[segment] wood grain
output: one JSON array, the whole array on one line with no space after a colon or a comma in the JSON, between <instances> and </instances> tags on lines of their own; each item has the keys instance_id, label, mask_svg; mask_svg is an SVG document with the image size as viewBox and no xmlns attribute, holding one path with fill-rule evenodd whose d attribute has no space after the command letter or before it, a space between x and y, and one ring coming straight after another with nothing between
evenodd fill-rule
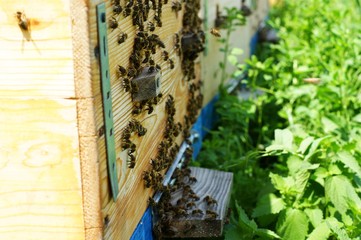
<instances>
[{"instance_id":1,"label":"wood grain","mask_svg":"<svg viewBox=\"0 0 361 240\"><path fill-rule=\"evenodd\" d=\"M164 96L150 115L145 112L137 116L131 116L132 104L131 95L125 92L121 85L121 81L116 71L118 65L128 68L129 59L133 46L133 40L136 30L131 21L131 17L124 18L122 14L118 16L119 22L118 29L108 30L109 57L111 84L111 91L113 102L113 109L114 129L116 145L118 176L119 184L119 195L116 203L111 199L107 171L104 136L97 138L99 162L100 186L100 195L103 220L107 218L108 224L104 225L104 239L129 239L146 209L148 197L153 194L152 190L145 188L142 178L143 172L150 167L150 158L155 157L158 145L163 138L163 131L165 127L165 102L168 94L172 94L175 98L176 111L175 120L183 122L183 117L186 113L187 91L187 82L183 81L179 57L174 48L174 34L181 29L182 21L181 14L176 15L171 9L171 3L164 5L162 14L163 28L156 28L154 33L158 35L165 45L170 57L174 60L175 67L171 70L168 62L162 60L160 49L154 57L155 62L161 65L162 76L161 83L161 91ZM144 137L133 136L131 140L137 145L136 156L136 164L134 169L127 168L126 154L122 153L121 144L121 135L124 128L132 118L137 119L148 130ZM103 126L103 112L100 91L99 66L95 56L91 54L92 85L94 100L96 130ZM94 49L97 45L97 36L95 20L95 7L98 1L90 2L89 10L90 30L90 49ZM117 42L117 37L120 32L127 32L128 37L126 41L120 45ZM107 20L112 14L112 8L107 0ZM151 9L149 19L153 18L154 13ZM181 136L176 141L181 143Z\"/></svg>"},{"instance_id":2,"label":"wood grain","mask_svg":"<svg viewBox=\"0 0 361 240\"><path fill-rule=\"evenodd\" d=\"M0 56L0 69L1 73L0 80L0 96L7 97L22 97L26 96L31 97L70 98L75 97L73 70L73 54L71 32L70 9L68 1L56 0L49 1L43 0L38 0L30 2L23 0L16 0L12 1L0 0L0 50L2 54ZM30 30L25 32L20 29L15 14L18 11L23 12L29 20Z\"/></svg>"},{"instance_id":3,"label":"wood grain","mask_svg":"<svg viewBox=\"0 0 361 240\"><path fill-rule=\"evenodd\" d=\"M0 239L45 239L72 239L76 240L84 239L84 228L79 157L79 146L76 121L76 101L69 100L25 99L26 100L1 98L0 117Z\"/></svg>"},{"instance_id":4,"label":"wood grain","mask_svg":"<svg viewBox=\"0 0 361 240\"><path fill-rule=\"evenodd\" d=\"M233 177L232 173L196 167L190 167L191 171L191 176L196 177L197 182L191 184L191 188L200 199L200 200L193 202L196 204L192 209L188 210L189 215L186 217L173 218L171 223L174 228L178 230L174 235L166 235L162 236L172 238L177 237L181 238L220 237L223 231L223 227L226 217L231 193L231 189ZM178 199L182 198L183 190L178 190L171 195L171 202L174 207L177 203ZM207 219L206 210L210 210L215 212L219 215L215 218ZM203 199L208 196L209 196L217 201L217 204L208 205ZM194 215L190 212L195 209L199 209L202 210L203 214Z\"/></svg>"}]
</instances>

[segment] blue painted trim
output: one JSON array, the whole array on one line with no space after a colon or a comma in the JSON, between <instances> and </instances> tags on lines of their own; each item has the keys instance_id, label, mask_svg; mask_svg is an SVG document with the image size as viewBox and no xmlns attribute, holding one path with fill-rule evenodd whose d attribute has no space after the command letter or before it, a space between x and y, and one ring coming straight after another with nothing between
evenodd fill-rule
<instances>
[{"instance_id":1,"label":"blue painted trim","mask_svg":"<svg viewBox=\"0 0 361 240\"><path fill-rule=\"evenodd\" d=\"M148 207L139 223L130 239L131 240L153 240L152 223L152 212L150 207Z\"/></svg>"}]
</instances>

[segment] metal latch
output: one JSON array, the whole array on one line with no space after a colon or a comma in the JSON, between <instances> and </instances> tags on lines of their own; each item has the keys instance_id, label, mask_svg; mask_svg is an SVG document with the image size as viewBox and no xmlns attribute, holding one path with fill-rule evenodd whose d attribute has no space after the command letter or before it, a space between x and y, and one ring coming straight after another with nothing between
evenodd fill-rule
<instances>
[{"instance_id":1,"label":"metal latch","mask_svg":"<svg viewBox=\"0 0 361 240\"><path fill-rule=\"evenodd\" d=\"M108 55L107 25L106 22L106 7L105 3L101 3L96 6L97 18L98 33L99 55L100 62L101 84L102 98L103 108L103 112L105 127L105 134L106 150L107 162L108 174L111 186L112 195L114 201L116 200L119 192L117 173L116 160L116 156L114 134L113 120L112 103L110 80L109 62Z\"/></svg>"}]
</instances>

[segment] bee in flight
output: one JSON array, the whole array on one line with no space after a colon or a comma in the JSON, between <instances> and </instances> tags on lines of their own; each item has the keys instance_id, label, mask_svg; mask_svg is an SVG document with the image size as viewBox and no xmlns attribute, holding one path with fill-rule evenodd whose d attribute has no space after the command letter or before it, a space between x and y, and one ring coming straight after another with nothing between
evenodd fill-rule
<instances>
[{"instance_id":1,"label":"bee in flight","mask_svg":"<svg viewBox=\"0 0 361 240\"><path fill-rule=\"evenodd\" d=\"M218 29L214 28L211 28L210 32L213 36L217 37L221 37L221 35Z\"/></svg>"}]
</instances>

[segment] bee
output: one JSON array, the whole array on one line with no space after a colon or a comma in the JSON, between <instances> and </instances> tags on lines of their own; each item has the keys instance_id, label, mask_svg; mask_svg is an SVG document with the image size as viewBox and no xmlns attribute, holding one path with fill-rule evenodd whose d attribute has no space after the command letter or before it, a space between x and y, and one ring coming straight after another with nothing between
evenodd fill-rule
<instances>
[{"instance_id":1,"label":"bee","mask_svg":"<svg viewBox=\"0 0 361 240\"><path fill-rule=\"evenodd\" d=\"M114 17L110 17L112 18L109 20L109 27L113 30L117 28L118 27L118 23L116 19Z\"/></svg>"},{"instance_id":2,"label":"bee","mask_svg":"<svg viewBox=\"0 0 361 240\"><path fill-rule=\"evenodd\" d=\"M132 80L130 84L131 86L131 94L135 94L138 93L139 89L138 85L133 81Z\"/></svg>"},{"instance_id":3,"label":"bee","mask_svg":"<svg viewBox=\"0 0 361 240\"><path fill-rule=\"evenodd\" d=\"M128 159L128 167L130 168L134 168L135 166L135 156L132 154L128 154L129 158Z\"/></svg>"},{"instance_id":4,"label":"bee","mask_svg":"<svg viewBox=\"0 0 361 240\"><path fill-rule=\"evenodd\" d=\"M121 144L122 150L124 150L128 149L131 145L132 144L129 140L127 141L122 142L122 146Z\"/></svg>"},{"instance_id":5,"label":"bee","mask_svg":"<svg viewBox=\"0 0 361 240\"><path fill-rule=\"evenodd\" d=\"M182 9L182 4L178 1L172 1L172 6L171 7L172 11L178 12L179 11Z\"/></svg>"},{"instance_id":6,"label":"bee","mask_svg":"<svg viewBox=\"0 0 361 240\"><path fill-rule=\"evenodd\" d=\"M133 116L134 115L137 115L141 113L142 112L142 108L138 107L134 107L132 111Z\"/></svg>"},{"instance_id":7,"label":"bee","mask_svg":"<svg viewBox=\"0 0 361 240\"><path fill-rule=\"evenodd\" d=\"M132 12L130 7L126 7L123 12L123 16L126 17L128 17L131 13Z\"/></svg>"},{"instance_id":8,"label":"bee","mask_svg":"<svg viewBox=\"0 0 361 240\"><path fill-rule=\"evenodd\" d=\"M206 210L206 215L205 219L216 219L218 216L219 215L215 212L211 210Z\"/></svg>"},{"instance_id":9,"label":"bee","mask_svg":"<svg viewBox=\"0 0 361 240\"><path fill-rule=\"evenodd\" d=\"M185 205L187 209L190 209L196 206L195 202L189 202Z\"/></svg>"},{"instance_id":10,"label":"bee","mask_svg":"<svg viewBox=\"0 0 361 240\"><path fill-rule=\"evenodd\" d=\"M191 184L198 182L197 181L196 177L189 177L188 182Z\"/></svg>"},{"instance_id":11,"label":"bee","mask_svg":"<svg viewBox=\"0 0 361 240\"><path fill-rule=\"evenodd\" d=\"M185 204L187 200L184 198L179 198L176 203L177 206L181 206Z\"/></svg>"},{"instance_id":12,"label":"bee","mask_svg":"<svg viewBox=\"0 0 361 240\"><path fill-rule=\"evenodd\" d=\"M151 51L147 50L145 52L145 57L142 63L144 63L144 64L150 61L150 52Z\"/></svg>"},{"instance_id":13,"label":"bee","mask_svg":"<svg viewBox=\"0 0 361 240\"><path fill-rule=\"evenodd\" d=\"M204 214L202 210L200 209L195 209L192 211L192 215L203 215Z\"/></svg>"},{"instance_id":14,"label":"bee","mask_svg":"<svg viewBox=\"0 0 361 240\"><path fill-rule=\"evenodd\" d=\"M155 30L155 26L154 23L150 22L148 22L148 30L152 32Z\"/></svg>"},{"instance_id":15,"label":"bee","mask_svg":"<svg viewBox=\"0 0 361 240\"><path fill-rule=\"evenodd\" d=\"M170 65L170 69L173 69L174 67L174 62L170 57L168 60Z\"/></svg>"},{"instance_id":16,"label":"bee","mask_svg":"<svg viewBox=\"0 0 361 240\"><path fill-rule=\"evenodd\" d=\"M103 126L99 128L98 133L98 137L100 137L104 135L105 131L105 127L103 124Z\"/></svg>"},{"instance_id":17,"label":"bee","mask_svg":"<svg viewBox=\"0 0 361 240\"><path fill-rule=\"evenodd\" d=\"M115 15L119 15L122 11L123 10L119 3L113 6L113 12Z\"/></svg>"},{"instance_id":18,"label":"bee","mask_svg":"<svg viewBox=\"0 0 361 240\"><path fill-rule=\"evenodd\" d=\"M136 69L132 67L133 68L129 68L127 76L130 78L132 78L136 76L137 74L137 70Z\"/></svg>"},{"instance_id":19,"label":"bee","mask_svg":"<svg viewBox=\"0 0 361 240\"><path fill-rule=\"evenodd\" d=\"M129 153L127 154L131 154L135 152L136 150L136 145L133 143L131 143L129 149Z\"/></svg>"},{"instance_id":20,"label":"bee","mask_svg":"<svg viewBox=\"0 0 361 240\"><path fill-rule=\"evenodd\" d=\"M131 90L131 86L130 81L128 78L123 78L122 83L123 89L124 87L125 92L129 92Z\"/></svg>"},{"instance_id":21,"label":"bee","mask_svg":"<svg viewBox=\"0 0 361 240\"><path fill-rule=\"evenodd\" d=\"M153 207L157 206L157 204L153 198L149 197L148 202L149 205Z\"/></svg>"},{"instance_id":22,"label":"bee","mask_svg":"<svg viewBox=\"0 0 361 240\"><path fill-rule=\"evenodd\" d=\"M162 55L161 53L162 56L164 61L167 61L169 58L169 53L166 51L162 51Z\"/></svg>"},{"instance_id":23,"label":"bee","mask_svg":"<svg viewBox=\"0 0 361 240\"><path fill-rule=\"evenodd\" d=\"M213 36L217 37L221 37L221 35L218 29L214 28L211 28L210 32Z\"/></svg>"},{"instance_id":24,"label":"bee","mask_svg":"<svg viewBox=\"0 0 361 240\"><path fill-rule=\"evenodd\" d=\"M24 12L17 11L16 13L16 17L18 21L18 25L22 30L27 31L29 30L29 22Z\"/></svg>"},{"instance_id":25,"label":"bee","mask_svg":"<svg viewBox=\"0 0 361 240\"><path fill-rule=\"evenodd\" d=\"M131 8L133 5L134 1L132 0L128 0L127 5L126 3L126 8Z\"/></svg>"},{"instance_id":26,"label":"bee","mask_svg":"<svg viewBox=\"0 0 361 240\"><path fill-rule=\"evenodd\" d=\"M168 0L164 0L164 4L167 4L168 2Z\"/></svg>"},{"instance_id":27,"label":"bee","mask_svg":"<svg viewBox=\"0 0 361 240\"><path fill-rule=\"evenodd\" d=\"M188 214L186 210L178 207L178 208L175 209L175 214L178 216L184 216L184 217L188 216Z\"/></svg>"},{"instance_id":28,"label":"bee","mask_svg":"<svg viewBox=\"0 0 361 240\"><path fill-rule=\"evenodd\" d=\"M118 65L118 69L117 69L120 76L125 76L127 74L127 70L122 66Z\"/></svg>"},{"instance_id":29,"label":"bee","mask_svg":"<svg viewBox=\"0 0 361 240\"><path fill-rule=\"evenodd\" d=\"M218 202L214 199L208 195L207 196L203 198L203 201L207 203L208 206L214 205L218 205Z\"/></svg>"},{"instance_id":30,"label":"bee","mask_svg":"<svg viewBox=\"0 0 361 240\"><path fill-rule=\"evenodd\" d=\"M152 4L152 9L155 10L156 10L156 1L154 0L150 0Z\"/></svg>"},{"instance_id":31,"label":"bee","mask_svg":"<svg viewBox=\"0 0 361 240\"><path fill-rule=\"evenodd\" d=\"M118 36L118 41L117 39L118 44L121 44L126 41L127 37L128 37L127 33L121 32Z\"/></svg>"},{"instance_id":32,"label":"bee","mask_svg":"<svg viewBox=\"0 0 361 240\"><path fill-rule=\"evenodd\" d=\"M146 110L147 110L149 115L150 114L152 113L154 109L152 105L153 104L149 104L148 102Z\"/></svg>"},{"instance_id":33,"label":"bee","mask_svg":"<svg viewBox=\"0 0 361 240\"><path fill-rule=\"evenodd\" d=\"M125 141L129 140L131 135L131 131L130 133L129 129L126 128L122 133L122 140Z\"/></svg>"},{"instance_id":34,"label":"bee","mask_svg":"<svg viewBox=\"0 0 361 240\"><path fill-rule=\"evenodd\" d=\"M147 130L147 129L140 124L137 126L137 132L139 137L144 136L146 134Z\"/></svg>"}]
</instances>

